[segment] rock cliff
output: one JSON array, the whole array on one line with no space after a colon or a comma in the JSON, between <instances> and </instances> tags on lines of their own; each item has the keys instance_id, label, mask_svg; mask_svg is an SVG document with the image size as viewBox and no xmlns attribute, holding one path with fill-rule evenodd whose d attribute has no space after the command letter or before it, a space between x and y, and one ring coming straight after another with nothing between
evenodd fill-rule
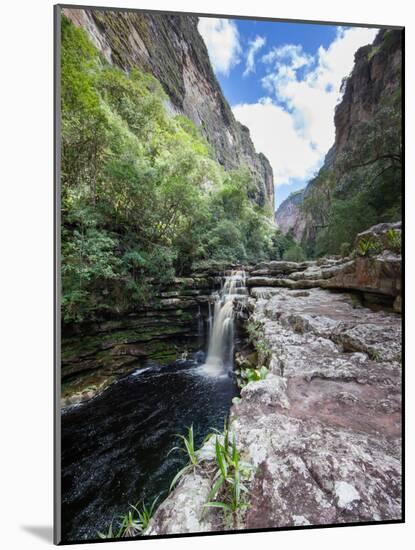
<instances>
[{"instance_id":1,"label":"rock cliff","mask_svg":"<svg viewBox=\"0 0 415 550\"><path fill-rule=\"evenodd\" d=\"M301 190L294 193L291 193L288 198L283 201L275 213L275 220L284 235L290 233L297 242L301 242L306 226L306 218L301 209L301 207L303 200L304 190Z\"/></svg>"},{"instance_id":2,"label":"rock cliff","mask_svg":"<svg viewBox=\"0 0 415 550\"><path fill-rule=\"evenodd\" d=\"M373 195L368 187L375 185L379 186L389 166L384 164L390 156L396 169L395 173L391 172L395 180L395 193L383 192L384 204L376 205L377 209L371 222L384 221L393 221L393 216L390 212L393 207L399 220L400 174L398 170L401 160L392 158L390 151L394 148L400 151L400 98L402 59L402 32L398 30L380 30L372 44L362 47L356 52L354 68L351 74L344 82L344 93L341 101L336 108L334 116L335 132L335 142L327 154L322 168L317 176L301 191L291 194L277 209L275 219L284 234L291 233L296 241L305 245L316 240L319 229L327 226L329 216L320 216L322 207L304 208L308 199L321 185L324 175L331 171L333 181L321 197L321 202L328 204L333 197L339 200L348 200L358 194L366 184L368 188L368 195ZM359 164L363 167L367 161L367 169L358 173L360 184L352 181L354 165ZM372 169L375 164L370 161L378 155L378 176ZM354 149L362 149L360 157ZM350 162L344 162L348 156ZM385 120L389 119L389 127ZM364 142L365 134L368 139Z\"/></svg>"},{"instance_id":3,"label":"rock cliff","mask_svg":"<svg viewBox=\"0 0 415 550\"><path fill-rule=\"evenodd\" d=\"M400 346L401 328L399 315L358 308L348 295L332 295L326 290L297 291L286 289L272 289L255 300L252 318L264 327L265 341L271 351L269 373L265 380L248 383L241 392L241 400L231 408L231 422L243 460L253 466L254 473L249 483L249 506L238 526L242 529L255 529L390 520L399 520L401 516L401 457L400 453L401 387ZM217 511L204 513L212 483L211 473L214 454L207 445L204 450L202 466L184 478L157 511L147 534L156 535L228 529Z\"/></svg>"},{"instance_id":4,"label":"rock cliff","mask_svg":"<svg viewBox=\"0 0 415 550\"><path fill-rule=\"evenodd\" d=\"M270 163L263 154L257 154L249 134L249 130L235 119L230 107L223 95L210 63L206 46L197 28L198 17L185 15L164 15L135 12L113 12L109 10L64 8L63 13L76 25L84 28L107 60L126 70L136 67L153 74L161 83L169 98L168 109L174 114L184 114L196 124L211 146L213 155L227 170L246 165L250 170L256 185L251 198L262 206L267 199L273 208L274 202L273 174Z\"/></svg>"},{"instance_id":5,"label":"rock cliff","mask_svg":"<svg viewBox=\"0 0 415 550\"><path fill-rule=\"evenodd\" d=\"M208 303L211 293L220 286L221 277L204 272L198 272L189 277L176 278L168 285L155 287L153 300L139 310L97 322L79 323L67 326L62 341L62 392L61 403L63 407L87 401L100 393L121 377L149 362L156 362L162 365L170 363L185 353L202 350L206 339L206 320L208 316Z\"/></svg>"}]
</instances>

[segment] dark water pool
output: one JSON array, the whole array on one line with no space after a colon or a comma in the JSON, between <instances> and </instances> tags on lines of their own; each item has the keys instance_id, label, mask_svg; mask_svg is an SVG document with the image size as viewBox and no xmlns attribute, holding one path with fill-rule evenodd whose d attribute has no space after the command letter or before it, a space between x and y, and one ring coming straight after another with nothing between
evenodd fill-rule
<instances>
[{"instance_id":1,"label":"dark water pool","mask_svg":"<svg viewBox=\"0 0 415 550\"><path fill-rule=\"evenodd\" d=\"M177 453L167 454L177 443L176 433L185 433L188 426L193 424L198 446L212 428L221 429L237 390L233 380L229 376L211 377L205 375L200 365L194 361L180 361L166 367L152 366L132 374L111 387L100 396L88 403L64 413L62 417L62 536L64 541L74 541L89 538L97 538L97 530L106 530L113 519L128 510L128 506L144 499L149 503L161 492L160 501L165 497L172 478L186 460Z\"/></svg>"}]
</instances>

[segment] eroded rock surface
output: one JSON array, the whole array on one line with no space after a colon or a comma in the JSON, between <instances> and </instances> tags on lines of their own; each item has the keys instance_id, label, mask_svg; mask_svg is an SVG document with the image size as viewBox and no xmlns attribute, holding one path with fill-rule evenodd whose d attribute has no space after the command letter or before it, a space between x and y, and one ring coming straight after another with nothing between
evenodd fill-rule
<instances>
[{"instance_id":1,"label":"eroded rock surface","mask_svg":"<svg viewBox=\"0 0 415 550\"><path fill-rule=\"evenodd\" d=\"M252 394L251 383L243 390L241 403L234 407L233 416L240 443L256 466L257 470L251 488L251 505L245 521L247 528L397 519L401 517L401 468L400 445L401 423L401 321L398 315L357 307L351 297L317 289L301 293L281 288L270 298L257 300L254 318L263 322L266 339L272 349L271 380L264 396L260 388ZM280 379L278 384L271 383L274 376Z\"/></svg>"},{"instance_id":2,"label":"eroded rock surface","mask_svg":"<svg viewBox=\"0 0 415 550\"><path fill-rule=\"evenodd\" d=\"M247 280L247 286L252 289L266 287L283 287L293 289L306 289L318 287L327 289L348 290L357 290L363 293L376 294L390 298L397 312L401 312L401 282L402 278L401 263L401 255L399 251L390 249L390 244L387 239L388 230L400 235L401 222L394 224L380 224L357 236L357 242L361 239L369 239L384 249L377 254L361 256L357 254L353 257L339 258L326 258L298 263L283 261L262 262L253 268Z\"/></svg>"},{"instance_id":3,"label":"eroded rock surface","mask_svg":"<svg viewBox=\"0 0 415 550\"><path fill-rule=\"evenodd\" d=\"M204 328L203 319L207 314L208 300L213 291L220 285L221 277L208 275L204 273L195 273L190 277L181 277L162 287L154 287L147 305L137 310L127 310L110 319L62 327L62 394L61 403L63 407L84 402L96 396L121 377L151 361L161 364L168 364L185 353L198 350L204 337Z\"/></svg>"},{"instance_id":4,"label":"eroded rock surface","mask_svg":"<svg viewBox=\"0 0 415 550\"><path fill-rule=\"evenodd\" d=\"M254 288L253 319L263 325L265 343L271 349L270 372L265 380L250 383L241 391L241 400L231 408L231 421L243 459L254 466L254 474L249 486L249 507L240 526L248 529L401 519L401 319L397 313L370 310L359 305L351 296L314 288L300 291L283 288ZM209 531L218 519L217 515L207 522L201 519L203 500L209 491L209 469L202 467L196 477L186 476L156 513L149 534Z\"/></svg>"}]
</instances>

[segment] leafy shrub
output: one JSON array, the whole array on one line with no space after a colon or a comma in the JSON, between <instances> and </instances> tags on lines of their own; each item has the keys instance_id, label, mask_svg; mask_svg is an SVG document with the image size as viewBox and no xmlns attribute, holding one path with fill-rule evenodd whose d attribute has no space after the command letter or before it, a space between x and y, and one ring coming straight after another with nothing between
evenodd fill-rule
<instances>
[{"instance_id":1,"label":"leafy shrub","mask_svg":"<svg viewBox=\"0 0 415 550\"><path fill-rule=\"evenodd\" d=\"M248 508L248 502L246 496L248 492L245 481L249 479L252 471L252 466L241 460L240 453L237 447L235 431L231 433L226 422L222 438L216 435L215 442L215 449L216 471L213 477L212 488L208 497L208 501L204 506L208 508L219 508L224 512L225 523L230 523L232 527L237 528L238 526L241 514Z\"/></svg>"},{"instance_id":2,"label":"leafy shrub","mask_svg":"<svg viewBox=\"0 0 415 550\"><path fill-rule=\"evenodd\" d=\"M117 523L117 527L114 529L112 521L106 533L98 532L99 539L109 539L125 537L131 537L143 534L148 527L151 519L154 513L158 498L157 496L149 507L143 502L140 504L130 505L131 510L120 517Z\"/></svg>"},{"instance_id":3,"label":"leafy shrub","mask_svg":"<svg viewBox=\"0 0 415 550\"><path fill-rule=\"evenodd\" d=\"M166 96L161 85L153 76L134 69L127 74L104 60L83 30L75 27L67 18L62 17L62 62L61 67L62 113L62 316L67 323L99 318L114 311L121 312L146 303L152 296L151 280L156 284L169 282L177 274L189 274L194 264L214 262L224 264L269 258L274 254L272 239L276 231L268 208L255 206L248 198L255 190L249 170L245 168L227 172L213 159L209 145L192 121L182 115L170 117L164 108Z\"/></svg>"},{"instance_id":4,"label":"leafy shrub","mask_svg":"<svg viewBox=\"0 0 415 550\"><path fill-rule=\"evenodd\" d=\"M197 468L198 466L198 459L197 452L195 448L193 425L188 428L188 432L187 436L179 434L176 435L183 441L183 447L173 447L169 453L173 452L176 450L186 454L189 460L189 462L176 474L171 483L170 488L170 492L181 478L187 473Z\"/></svg>"},{"instance_id":5,"label":"leafy shrub","mask_svg":"<svg viewBox=\"0 0 415 550\"><path fill-rule=\"evenodd\" d=\"M374 241L370 239L360 239L357 245L357 253L361 256L368 256L377 252L380 250L380 245Z\"/></svg>"},{"instance_id":6,"label":"leafy shrub","mask_svg":"<svg viewBox=\"0 0 415 550\"><path fill-rule=\"evenodd\" d=\"M399 253L401 250L401 232L391 228L386 232L387 244L388 248L393 251Z\"/></svg>"},{"instance_id":7,"label":"leafy shrub","mask_svg":"<svg viewBox=\"0 0 415 550\"><path fill-rule=\"evenodd\" d=\"M266 377L268 373L268 368L264 366L261 366L261 367L253 369L254 368L249 368L244 370L243 374L246 378L248 382L264 380Z\"/></svg>"}]
</instances>

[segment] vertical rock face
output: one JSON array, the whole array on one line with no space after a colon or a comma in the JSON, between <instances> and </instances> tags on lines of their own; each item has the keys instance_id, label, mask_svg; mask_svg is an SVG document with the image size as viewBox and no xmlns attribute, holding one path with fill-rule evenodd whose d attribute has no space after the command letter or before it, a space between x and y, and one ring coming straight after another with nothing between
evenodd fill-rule
<instances>
[{"instance_id":1,"label":"vertical rock face","mask_svg":"<svg viewBox=\"0 0 415 550\"><path fill-rule=\"evenodd\" d=\"M360 122L370 120L376 113L382 98L392 95L401 86L402 50L402 38L401 31L391 31L381 30L376 37L372 45L368 45L361 48L355 53L355 65L351 76L347 81L343 98L336 109L334 118L336 133L334 149L336 157L343 151L348 140L353 138L354 127Z\"/></svg>"},{"instance_id":2,"label":"vertical rock face","mask_svg":"<svg viewBox=\"0 0 415 550\"><path fill-rule=\"evenodd\" d=\"M306 225L306 219L300 207L303 201L304 189L291 194L286 200L284 200L281 204L275 214L275 219L279 227L284 234L291 232L293 238L297 241L301 241Z\"/></svg>"},{"instance_id":3,"label":"vertical rock face","mask_svg":"<svg viewBox=\"0 0 415 550\"><path fill-rule=\"evenodd\" d=\"M346 83L343 98L336 108L334 116L335 130L335 142L327 154L321 172L336 166L337 161L345 149L347 144L353 143L358 125L374 118L380 109L382 101L397 92L401 85L402 53L402 33L398 30L380 30L372 44L362 47L356 52L354 68ZM275 220L285 235L291 231L295 240L304 242L315 238L315 229L313 220L307 217L301 206L315 185L317 179L312 179L302 192L293 193L280 205L275 214Z\"/></svg>"},{"instance_id":4,"label":"vertical rock face","mask_svg":"<svg viewBox=\"0 0 415 550\"><path fill-rule=\"evenodd\" d=\"M218 162L228 170L246 165L250 170L256 185L251 198L261 205L268 201L273 207L274 201L273 172L268 159L262 154L256 153L248 129L236 120L229 105L223 95L211 66L207 50L203 40L197 29L198 18L194 16L149 14L136 12L121 12L64 8L62 13L76 25L84 28L107 60L125 70L135 67L153 74L161 83L169 98L168 109L173 113L184 114L194 122L208 141Z\"/></svg>"}]
</instances>

